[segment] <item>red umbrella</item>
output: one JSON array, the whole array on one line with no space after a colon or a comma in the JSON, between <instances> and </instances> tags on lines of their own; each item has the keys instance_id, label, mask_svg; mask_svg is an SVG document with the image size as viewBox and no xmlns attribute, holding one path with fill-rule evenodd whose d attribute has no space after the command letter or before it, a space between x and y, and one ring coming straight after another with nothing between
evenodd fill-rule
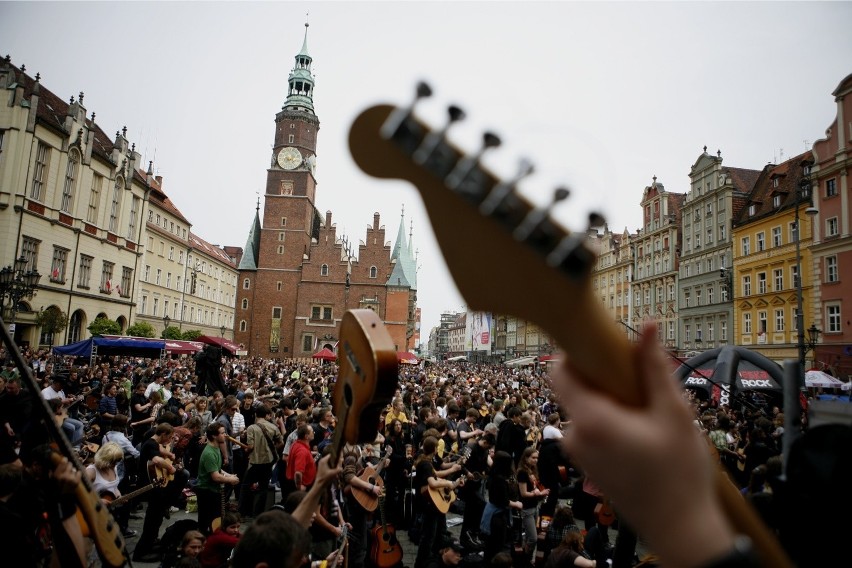
<instances>
[{"instance_id":1,"label":"red umbrella","mask_svg":"<svg viewBox=\"0 0 852 568\"><path fill-rule=\"evenodd\" d=\"M323 349L313 355L312 358L327 361L333 361L337 359L337 355L327 348L323 348Z\"/></svg>"}]
</instances>

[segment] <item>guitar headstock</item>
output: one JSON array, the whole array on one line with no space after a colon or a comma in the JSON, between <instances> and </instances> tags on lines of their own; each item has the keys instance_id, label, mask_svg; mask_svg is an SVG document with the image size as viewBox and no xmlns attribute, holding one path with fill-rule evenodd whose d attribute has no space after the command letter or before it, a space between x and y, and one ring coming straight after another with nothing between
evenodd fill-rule
<instances>
[{"instance_id":1,"label":"guitar headstock","mask_svg":"<svg viewBox=\"0 0 852 568\"><path fill-rule=\"evenodd\" d=\"M632 376L628 361L613 366L612 357L601 346L628 351L626 338L614 325L591 291L590 275L596 257L587 245L586 231L603 223L602 215L590 213L587 230L571 233L551 217L551 207L568 196L568 189L558 188L549 207L536 207L517 193L517 184L534 171L531 165L523 161L515 178L502 181L481 164L481 156L501 144L496 134L484 133L481 150L469 156L448 141L446 131L465 116L458 107L449 107L447 125L435 131L415 117L413 109L418 100L431 94L431 89L420 83L414 103L404 109L384 104L368 108L355 119L349 134L349 148L358 166L369 176L407 180L418 188L444 257L458 287L471 309L513 315L546 328L584 372L599 375L598 365L606 360L608 377ZM627 402L641 402L637 389L620 379L604 377L600 379L614 381L605 388Z\"/></svg>"}]
</instances>

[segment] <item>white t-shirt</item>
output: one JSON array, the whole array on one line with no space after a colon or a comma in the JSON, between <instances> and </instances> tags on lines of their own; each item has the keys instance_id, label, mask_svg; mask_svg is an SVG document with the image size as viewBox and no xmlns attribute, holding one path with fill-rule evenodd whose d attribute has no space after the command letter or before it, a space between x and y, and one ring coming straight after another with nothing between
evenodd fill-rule
<instances>
[{"instance_id":1,"label":"white t-shirt","mask_svg":"<svg viewBox=\"0 0 852 568\"><path fill-rule=\"evenodd\" d=\"M52 385L42 389L41 393L42 397L46 400L57 399L62 399L66 398L65 394L63 390L58 391L54 390Z\"/></svg>"},{"instance_id":2,"label":"white t-shirt","mask_svg":"<svg viewBox=\"0 0 852 568\"><path fill-rule=\"evenodd\" d=\"M542 432L543 438L544 440L551 439L562 439L563 435L562 431L558 428L549 424L545 426Z\"/></svg>"}]
</instances>

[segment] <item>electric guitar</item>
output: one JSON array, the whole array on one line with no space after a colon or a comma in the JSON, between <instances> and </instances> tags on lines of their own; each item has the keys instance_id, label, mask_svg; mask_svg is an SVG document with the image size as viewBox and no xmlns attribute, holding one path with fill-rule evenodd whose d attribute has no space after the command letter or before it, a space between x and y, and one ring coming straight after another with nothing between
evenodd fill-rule
<instances>
[{"instance_id":1,"label":"electric guitar","mask_svg":"<svg viewBox=\"0 0 852 568\"><path fill-rule=\"evenodd\" d=\"M153 463L149 462L147 465L150 477L153 481L147 485L117 498L112 493L106 492L102 492L100 496L110 510L114 509L128 502L136 497L156 488L165 486L168 482L164 477L157 476L154 472L157 468Z\"/></svg>"},{"instance_id":2,"label":"electric guitar","mask_svg":"<svg viewBox=\"0 0 852 568\"><path fill-rule=\"evenodd\" d=\"M249 445L242 442L240 440L229 435L225 435L227 439L234 444L238 445L240 447L244 450L248 449Z\"/></svg>"},{"instance_id":3,"label":"electric guitar","mask_svg":"<svg viewBox=\"0 0 852 568\"><path fill-rule=\"evenodd\" d=\"M385 461L391 456L392 450L389 446L384 456L376 466L371 465L367 465L359 478L366 482L380 487L384 487L384 481L379 475L385 466ZM372 512L378 507L380 498L371 492L363 489L354 485L350 485L353 495L360 505L367 511Z\"/></svg>"},{"instance_id":4,"label":"electric guitar","mask_svg":"<svg viewBox=\"0 0 852 568\"><path fill-rule=\"evenodd\" d=\"M349 132L349 149L356 163L366 173L377 178L406 180L417 187L432 223L436 238L455 283L471 309L512 315L546 328L583 376L596 378L595 388L628 405L641 406L644 402L639 381L635 380L634 348L603 309L590 284L595 255L587 246L584 231L572 233L551 218L549 208L569 195L566 189L558 189L550 206L536 207L517 193L517 184L534 171L531 164L523 163L514 179L501 180L479 163L482 154L500 145L498 136L485 132L480 150L469 156L446 139L446 130L465 117L462 109L449 106L447 125L433 130L413 114L418 100L431 95L431 89L425 83L418 84L414 102L406 108L383 105L369 107L356 118ZM769 567L792 566L777 541L720 469L716 478L717 496L735 530L751 537L760 556ZM588 229L603 225L600 215L590 214ZM485 246L460 246L473 236ZM607 372L600 372L602 360Z\"/></svg>"}]
</instances>

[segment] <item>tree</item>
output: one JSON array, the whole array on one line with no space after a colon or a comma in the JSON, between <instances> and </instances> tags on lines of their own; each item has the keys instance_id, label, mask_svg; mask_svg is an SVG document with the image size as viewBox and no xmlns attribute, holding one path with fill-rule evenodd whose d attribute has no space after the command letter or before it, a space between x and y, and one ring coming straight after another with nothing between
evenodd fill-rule
<instances>
[{"instance_id":1,"label":"tree","mask_svg":"<svg viewBox=\"0 0 852 568\"><path fill-rule=\"evenodd\" d=\"M165 329L161 335L162 339L169 339L178 340L182 339L182 333L180 329L176 326L170 326Z\"/></svg>"},{"instance_id":2,"label":"tree","mask_svg":"<svg viewBox=\"0 0 852 568\"><path fill-rule=\"evenodd\" d=\"M98 317L87 328L92 336L105 335L117 335L121 333L121 326L117 321L104 317Z\"/></svg>"},{"instance_id":3,"label":"tree","mask_svg":"<svg viewBox=\"0 0 852 568\"><path fill-rule=\"evenodd\" d=\"M68 323L68 316L56 306L50 306L49 309L38 312L35 317L35 323L41 328L41 332L44 337L49 338L49 344L51 348L54 343L54 334L65 329Z\"/></svg>"},{"instance_id":4,"label":"tree","mask_svg":"<svg viewBox=\"0 0 852 568\"><path fill-rule=\"evenodd\" d=\"M136 337L155 338L155 331L150 323L143 321L138 321L127 329L127 335Z\"/></svg>"},{"instance_id":5,"label":"tree","mask_svg":"<svg viewBox=\"0 0 852 568\"><path fill-rule=\"evenodd\" d=\"M182 334L181 339L189 341L195 340L202 335L201 330L195 330L185 330Z\"/></svg>"}]
</instances>

